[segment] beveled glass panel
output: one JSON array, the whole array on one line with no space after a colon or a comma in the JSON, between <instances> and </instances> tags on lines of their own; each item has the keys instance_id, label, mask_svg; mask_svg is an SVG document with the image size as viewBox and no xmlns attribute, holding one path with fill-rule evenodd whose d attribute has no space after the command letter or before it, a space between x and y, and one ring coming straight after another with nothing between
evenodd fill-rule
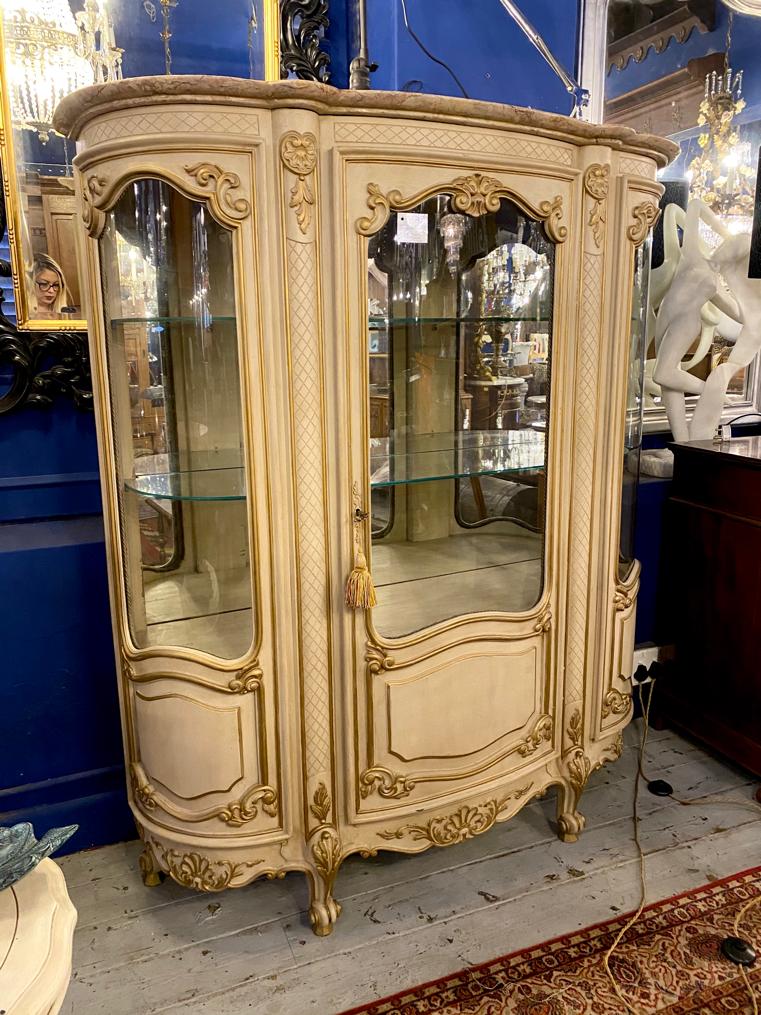
<instances>
[{"instance_id":1,"label":"beveled glass panel","mask_svg":"<svg viewBox=\"0 0 761 1015\"><path fill-rule=\"evenodd\" d=\"M231 231L219 224L203 204L190 200L162 181L146 179L130 184L109 214L100 247L122 540L130 633L138 648L159 645L198 649L227 659L242 656L251 644L254 632L240 381Z\"/></svg>"},{"instance_id":2,"label":"beveled glass panel","mask_svg":"<svg viewBox=\"0 0 761 1015\"><path fill-rule=\"evenodd\" d=\"M541 224L528 218L510 201L502 200L499 211L475 218L453 213L448 196L437 196L407 213L392 214L383 229L370 239L368 251L368 341L372 570L378 597L373 619L381 636L399 637L460 615L487 612L524 612L537 604L543 584L547 443L554 249Z\"/></svg>"}]
</instances>

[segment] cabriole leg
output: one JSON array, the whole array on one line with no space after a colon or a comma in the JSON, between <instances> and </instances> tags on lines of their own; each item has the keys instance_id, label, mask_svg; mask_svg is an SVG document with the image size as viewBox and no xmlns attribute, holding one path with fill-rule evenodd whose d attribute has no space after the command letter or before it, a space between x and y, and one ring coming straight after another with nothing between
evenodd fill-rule
<instances>
[{"instance_id":1,"label":"cabriole leg","mask_svg":"<svg viewBox=\"0 0 761 1015\"><path fill-rule=\"evenodd\" d=\"M585 818L577 809L580 795L573 786L564 782L558 787L557 800L557 828L559 838L564 842L576 842L585 825Z\"/></svg>"},{"instance_id":2,"label":"cabriole leg","mask_svg":"<svg viewBox=\"0 0 761 1015\"><path fill-rule=\"evenodd\" d=\"M313 931L317 936L327 936L332 933L335 924L341 912L341 905L332 897L332 878L327 885L321 876L310 871L308 875L311 895L308 917Z\"/></svg>"},{"instance_id":3,"label":"cabriole leg","mask_svg":"<svg viewBox=\"0 0 761 1015\"><path fill-rule=\"evenodd\" d=\"M148 887L154 887L159 885L163 878L163 873L157 864L151 847L146 843L139 857L139 866L143 882Z\"/></svg>"}]
</instances>

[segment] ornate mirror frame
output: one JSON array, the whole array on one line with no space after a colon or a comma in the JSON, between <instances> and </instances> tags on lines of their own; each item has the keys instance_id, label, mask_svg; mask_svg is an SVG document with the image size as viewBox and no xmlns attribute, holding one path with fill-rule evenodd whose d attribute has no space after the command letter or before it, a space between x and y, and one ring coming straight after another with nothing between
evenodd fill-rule
<instances>
[{"instance_id":1,"label":"ornate mirror frame","mask_svg":"<svg viewBox=\"0 0 761 1015\"><path fill-rule=\"evenodd\" d=\"M608 69L607 36L608 11L610 0L584 0L581 14L582 20L580 33L579 70L580 83L590 91L589 119L600 124L604 120L605 83ZM745 397L725 406L721 421L725 423L744 414L761 414L761 366L758 355L747 368ZM669 424L665 411L661 408L646 408L643 414L644 431L648 433L669 430ZM687 398L688 417L691 413L695 398Z\"/></svg>"},{"instance_id":2,"label":"ornate mirror frame","mask_svg":"<svg viewBox=\"0 0 761 1015\"><path fill-rule=\"evenodd\" d=\"M27 245L23 238L28 234L29 226L25 219L18 168L20 155L15 144L7 63L6 36L0 13L0 164L7 221L7 235L11 258L11 272L18 328L35 332L68 332L86 330L87 322L81 317L63 318L59 320L36 317L29 285L27 266L35 255L30 241ZM61 206L55 212L58 219L71 218L72 224L71 236L74 235L73 225L76 214L72 175L71 182L71 212L69 216ZM61 205L60 197L65 198L65 194L51 198L54 213L57 205Z\"/></svg>"},{"instance_id":3,"label":"ornate mirror frame","mask_svg":"<svg viewBox=\"0 0 761 1015\"><path fill-rule=\"evenodd\" d=\"M25 209L20 172L22 155L14 131L9 82L7 31L4 32L2 5L0 1L0 168L7 221L7 229L17 328L22 331L50 333L84 331L88 328L74 287L72 305L77 307L78 315L57 319L40 317L32 290L31 267L38 255L43 253L53 258L53 274L58 273L63 283L63 292L69 292L74 269L58 253L58 247L70 257L74 241L74 228L69 231L65 220L76 216L72 175L71 180L71 213L67 209L68 194L62 193L40 193L45 224L46 242L44 248L35 251L31 237L32 227ZM318 11L313 19L307 16L315 0L262 0L257 4L263 24L263 68L265 80L277 80L291 72L297 76L325 80L328 75L328 55L320 50L320 32L327 24L327 0L317 0ZM171 61L168 37L164 39L168 74ZM51 250L52 234L60 232L56 246ZM50 182L69 178L50 174ZM162 13L169 9L162 4Z\"/></svg>"}]
</instances>

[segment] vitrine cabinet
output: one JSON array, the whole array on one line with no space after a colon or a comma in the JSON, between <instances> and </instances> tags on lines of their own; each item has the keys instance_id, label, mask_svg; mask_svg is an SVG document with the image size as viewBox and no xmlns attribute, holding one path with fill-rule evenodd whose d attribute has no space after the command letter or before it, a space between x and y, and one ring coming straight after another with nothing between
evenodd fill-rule
<instances>
[{"instance_id":1,"label":"vitrine cabinet","mask_svg":"<svg viewBox=\"0 0 761 1015\"><path fill-rule=\"evenodd\" d=\"M328 934L340 911L332 889L347 854L447 846L486 832L550 786L557 786L559 835L571 841L584 827L578 801L591 771L618 756L630 708L630 679L637 572L622 539L625 413L635 430L639 402L630 361L644 281L639 253L658 212L656 170L675 153L670 142L512 107L409 94L339 92L313 83L174 77L98 86L64 100L57 125L79 141L76 176L83 228L80 255L87 291L126 761L147 881L164 871L189 888L214 891L299 869L310 877L314 930Z\"/></svg>"}]
</instances>

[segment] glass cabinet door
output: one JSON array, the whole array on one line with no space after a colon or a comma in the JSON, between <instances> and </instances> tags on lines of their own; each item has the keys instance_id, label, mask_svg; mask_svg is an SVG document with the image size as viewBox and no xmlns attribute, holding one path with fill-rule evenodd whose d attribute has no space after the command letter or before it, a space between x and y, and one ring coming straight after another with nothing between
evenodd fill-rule
<instances>
[{"instance_id":1,"label":"glass cabinet door","mask_svg":"<svg viewBox=\"0 0 761 1015\"><path fill-rule=\"evenodd\" d=\"M254 626L244 464L241 396L231 232L216 221L204 205L189 199L164 182L143 178L127 186L110 213L100 242L106 337L129 628L133 643L139 648L170 645L201 650L226 659L242 656L251 644Z\"/></svg>"},{"instance_id":2,"label":"glass cabinet door","mask_svg":"<svg viewBox=\"0 0 761 1015\"><path fill-rule=\"evenodd\" d=\"M541 225L504 198L498 211L476 217L454 213L448 196L436 196L407 213L392 213L384 227L370 239L368 251L369 405L372 565L378 600L372 619L381 636L399 637L459 615L494 611L517 613L533 608L542 594L554 259L554 247Z\"/></svg>"},{"instance_id":3,"label":"glass cabinet door","mask_svg":"<svg viewBox=\"0 0 761 1015\"><path fill-rule=\"evenodd\" d=\"M643 394L647 315L651 253L651 236L635 250L629 343L629 354L627 378L627 396L624 441L624 460L621 508L618 577L622 582L628 576L635 558L634 548L636 517L636 511L643 429Z\"/></svg>"}]
</instances>

